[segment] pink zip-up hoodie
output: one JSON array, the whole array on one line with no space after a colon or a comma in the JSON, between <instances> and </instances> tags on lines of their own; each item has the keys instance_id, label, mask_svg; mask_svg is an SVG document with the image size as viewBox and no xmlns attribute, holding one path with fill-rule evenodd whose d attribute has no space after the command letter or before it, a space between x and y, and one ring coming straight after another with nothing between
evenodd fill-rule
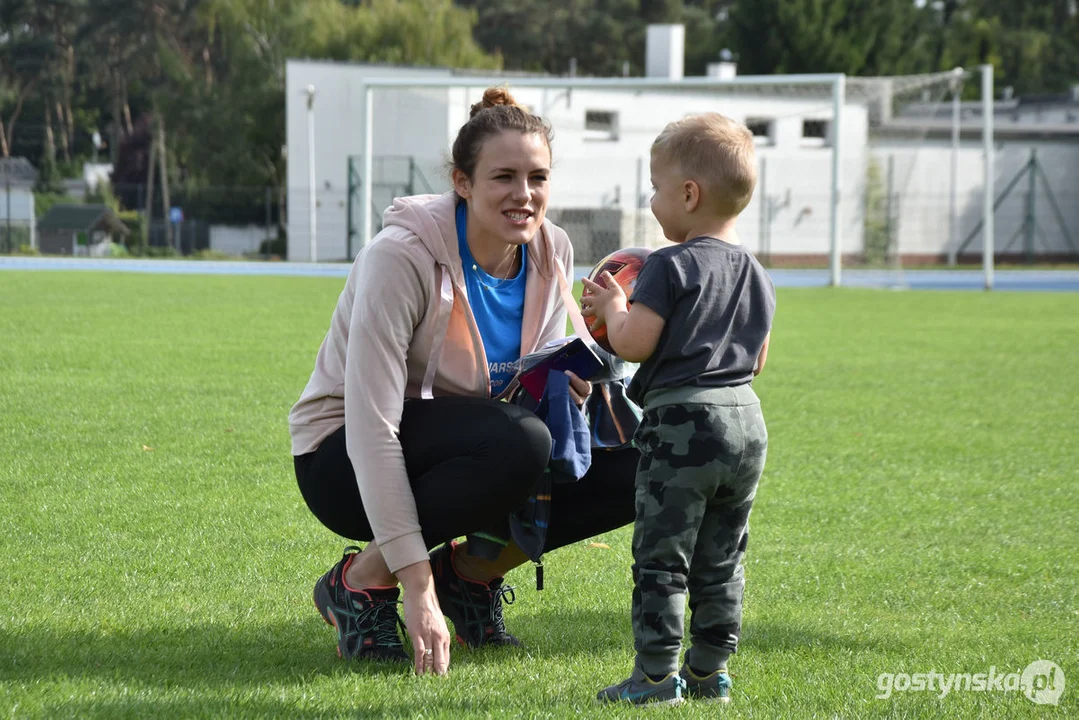
<instances>
[{"instance_id":1,"label":"pink zip-up hoodie","mask_svg":"<svg viewBox=\"0 0 1079 720\"><path fill-rule=\"evenodd\" d=\"M455 225L456 194L401 197L384 214L384 228L355 259L317 356L312 375L289 416L293 456L313 452L326 437L345 424L347 449L375 538L391 572L428 558L398 436L404 399L446 395L489 397L490 381L487 362L479 331L468 302ZM547 220L526 247L529 255L521 341L521 355L533 352L548 342L565 336L566 314L556 273L573 267L572 247L565 232Z\"/></svg>"}]
</instances>

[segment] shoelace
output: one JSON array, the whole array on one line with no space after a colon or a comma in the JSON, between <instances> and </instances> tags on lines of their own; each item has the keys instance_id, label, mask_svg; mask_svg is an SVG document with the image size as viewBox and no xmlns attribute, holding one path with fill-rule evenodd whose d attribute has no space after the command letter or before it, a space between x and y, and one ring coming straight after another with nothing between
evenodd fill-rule
<instances>
[{"instance_id":1,"label":"shoelace","mask_svg":"<svg viewBox=\"0 0 1079 720\"><path fill-rule=\"evenodd\" d=\"M494 635L498 637L506 636L506 632L503 614L503 603L507 605L515 603L515 595L513 586L499 586L491 595L491 601L490 605L492 621L494 628Z\"/></svg>"},{"instance_id":2,"label":"shoelace","mask_svg":"<svg viewBox=\"0 0 1079 720\"><path fill-rule=\"evenodd\" d=\"M363 602L367 607L355 613L347 613L355 622L356 630L348 635L369 634L373 636L375 645L385 647L404 647L397 630L399 625L402 632L407 632L404 624L401 620L396 608L400 601L374 600L369 603ZM354 603L362 602L354 599Z\"/></svg>"},{"instance_id":3,"label":"shoelace","mask_svg":"<svg viewBox=\"0 0 1079 720\"><path fill-rule=\"evenodd\" d=\"M508 604L515 602L514 587L500 585L495 588L481 583L460 582L466 613L466 623L470 634L478 633L478 638L483 638L488 626L493 627L494 637L504 637L506 633L502 609L503 603ZM482 593L482 597L478 599L474 596ZM477 585L483 589L472 590Z\"/></svg>"}]
</instances>

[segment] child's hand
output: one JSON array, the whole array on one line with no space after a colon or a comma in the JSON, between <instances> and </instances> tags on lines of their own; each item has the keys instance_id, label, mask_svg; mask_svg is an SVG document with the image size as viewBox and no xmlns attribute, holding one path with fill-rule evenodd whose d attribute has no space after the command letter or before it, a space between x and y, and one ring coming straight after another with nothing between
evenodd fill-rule
<instances>
[{"instance_id":1,"label":"child's hand","mask_svg":"<svg viewBox=\"0 0 1079 720\"><path fill-rule=\"evenodd\" d=\"M581 302L582 315L595 318L590 328L596 330L604 325L609 315L622 311L626 311L628 301L623 288L617 283L609 272L603 272L601 276L607 287L596 283L586 278L582 280L587 294L582 295Z\"/></svg>"}]
</instances>

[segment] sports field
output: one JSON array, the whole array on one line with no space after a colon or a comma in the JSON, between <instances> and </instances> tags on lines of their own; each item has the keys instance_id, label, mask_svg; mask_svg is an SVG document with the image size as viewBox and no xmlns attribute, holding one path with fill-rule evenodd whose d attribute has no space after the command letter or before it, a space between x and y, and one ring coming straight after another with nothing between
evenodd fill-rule
<instances>
[{"instance_id":1,"label":"sports field","mask_svg":"<svg viewBox=\"0 0 1079 720\"><path fill-rule=\"evenodd\" d=\"M342 284L342 278L253 277L26 271L0 275L0 717L630 717L640 709L595 707L594 692L626 676L631 664L629 530L621 530L546 557L546 590L536 593L530 568L511 574L517 602L506 610L508 626L528 647L471 652L455 647L449 678L417 678L398 666L349 665L335 657L333 631L320 620L309 597L313 581L339 556L345 542L320 526L303 505L292 474L285 414L304 385ZM731 717L1059 717L1079 715L1079 294L907 292L814 288L781 290L768 368L756 384L772 435L768 463L753 517L742 650L731 662L735 701L721 714ZM1018 689L907 691L902 674L1019 674L1036 659L1055 662L1068 682L1058 705L1036 705ZM717 717L717 707L686 703L670 716Z\"/></svg>"}]
</instances>

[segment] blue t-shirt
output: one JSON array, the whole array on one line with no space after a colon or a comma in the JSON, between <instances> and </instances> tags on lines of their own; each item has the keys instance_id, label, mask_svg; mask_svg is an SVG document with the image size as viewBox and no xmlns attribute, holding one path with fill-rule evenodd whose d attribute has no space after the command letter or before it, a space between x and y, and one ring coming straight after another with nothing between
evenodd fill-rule
<instances>
[{"instance_id":1,"label":"blue t-shirt","mask_svg":"<svg viewBox=\"0 0 1079 720\"><path fill-rule=\"evenodd\" d=\"M475 263L467 242L467 204L461 201L457 206L456 224L459 247L465 277L468 300L480 333L486 355L491 383L491 396L495 397L505 389L515 374L521 350L521 338L525 293L527 252L521 251L521 269L515 277L505 279L492 277Z\"/></svg>"}]
</instances>

